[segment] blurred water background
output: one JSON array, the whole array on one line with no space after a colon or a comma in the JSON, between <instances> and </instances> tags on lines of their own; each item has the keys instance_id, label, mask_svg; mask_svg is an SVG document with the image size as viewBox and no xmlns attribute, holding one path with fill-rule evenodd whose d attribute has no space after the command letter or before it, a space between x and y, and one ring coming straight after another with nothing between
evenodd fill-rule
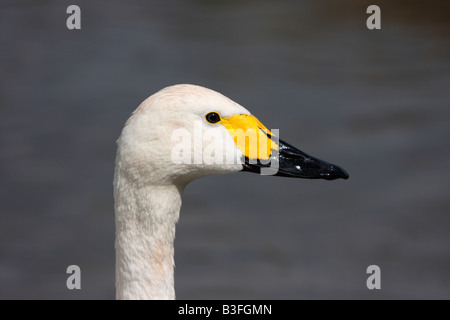
<instances>
[{"instance_id":1,"label":"blurred water background","mask_svg":"<svg viewBox=\"0 0 450 320\"><path fill-rule=\"evenodd\" d=\"M281 138L316 156L344 167L352 176L346 181L312 181L239 174L204 178L187 186L176 239L176 289L178 298L311 299L450 299L450 5L449 1L192 1L24 1L0 0L0 299L114 299L114 221L112 187L116 142L126 118L148 96L169 84L194 83L218 90L252 111L268 128L279 128ZM73 263L82 269L82 291L69 291L66 287L66 268ZM66 7L72 3L81 6L82 30L70 31L66 28ZM366 28L366 7L372 3L381 6L382 30L370 31ZM369 291L366 286L366 268L373 263L381 267L382 290Z\"/></svg>"}]
</instances>

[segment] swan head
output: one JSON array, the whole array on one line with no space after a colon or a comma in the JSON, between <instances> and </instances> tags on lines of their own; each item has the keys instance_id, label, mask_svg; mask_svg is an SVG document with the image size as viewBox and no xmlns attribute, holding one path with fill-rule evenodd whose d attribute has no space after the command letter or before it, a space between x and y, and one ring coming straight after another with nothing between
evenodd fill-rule
<instances>
[{"instance_id":1,"label":"swan head","mask_svg":"<svg viewBox=\"0 0 450 320\"><path fill-rule=\"evenodd\" d=\"M180 84L165 88L146 99L133 113L126 123L118 141L117 168L129 179L137 184L174 184L182 186L195 179L203 176L246 171L270 175L304 178L318 178L330 180L340 178L348 179L348 174L337 166L313 157L279 139L276 133L269 130L254 116L246 109L218 92L195 85Z\"/></svg>"}]
</instances>

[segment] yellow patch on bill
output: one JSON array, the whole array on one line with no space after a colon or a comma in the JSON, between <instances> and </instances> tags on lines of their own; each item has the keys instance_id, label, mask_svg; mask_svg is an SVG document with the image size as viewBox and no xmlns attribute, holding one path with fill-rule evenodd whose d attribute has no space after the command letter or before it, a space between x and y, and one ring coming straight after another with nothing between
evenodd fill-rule
<instances>
[{"instance_id":1,"label":"yellow patch on bill","mask_svg":"<svg viewBox=\"0 0 450 320\"><path fill-rule=\"evenodd\" d=\"M256 159L267 160L270 156L273 150L278 150L277 144L266 135L268 134L272 137L272 133L253 115L241 114L239 115L234 115L227 118L223 117L220 122L229 132L233 138L236 144L245 156L250 159Z\"/></svg>"}]
</instances>

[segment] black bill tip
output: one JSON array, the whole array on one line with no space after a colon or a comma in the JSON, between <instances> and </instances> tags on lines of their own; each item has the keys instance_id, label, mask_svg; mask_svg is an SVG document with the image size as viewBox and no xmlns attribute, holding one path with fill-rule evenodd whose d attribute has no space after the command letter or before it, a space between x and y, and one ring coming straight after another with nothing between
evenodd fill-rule
<instances>
[{"instance_id":1,"label":"black bill tip","mask_svg":"<svg viewBox=\"0 0 450 320\"><path fill-rule=\"evenodd\" d=\"M338 166L311 156L283 141L279 139L278 144L279 148L278 152L274 152L270 158L270 163L262 163L258 160L250 161L247 157L243 166L243 170L262 174L262 170L267 170L270 166L276 168L269 174L277 176L310 179L323 179L327 180L344 179L348 179L349 175L345 170Z\"/></svg>"},{"instance_id":2,"label":"black bill tip","mask_svg":"<svg viewBox=\"0 0 450 320\"><path fill-rule=\"evenodd\" d=\"M343 169L338 166L331 164L329 164L329 169L320 174L322 179L330 180L341 179L345 179L345 180L349 178L349 174Z\"/></svg>"}]
</instances>

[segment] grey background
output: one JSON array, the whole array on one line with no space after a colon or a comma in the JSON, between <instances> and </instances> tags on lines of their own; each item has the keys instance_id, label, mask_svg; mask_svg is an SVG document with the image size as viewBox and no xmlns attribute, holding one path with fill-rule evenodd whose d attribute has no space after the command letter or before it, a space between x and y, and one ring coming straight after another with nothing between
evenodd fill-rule
<instances>
[{"instance_id":1,"label":"grey background","mask_svg":"<svg viewBox=\"0 0 450 320\"><path fill-rule=\"evenodd\" d=\"M187 186L176 238L176 289L178 298L326 299L450 299L450 44L450 10L448 1L376 1L382 11L382 31L368 31L365 25L369 1L11 1L0 0L0 299L114 299L114 222L112 188L116 140L127 117L149 94L174 83L195 83L218 90L252 111L267 127L280 129L281 138L309 153L344 167L352 176L346 181L311 181L258 176L246 173L204 178ZM382 267L382 290L372 292L366 288L366 267L374 263ZM67 265L78 264L82 271L82 291L70 291L65 287ZM66 29L67 5L78 4L82 12L82 30L70 31Z\"/></svg>"}]
</instances>

